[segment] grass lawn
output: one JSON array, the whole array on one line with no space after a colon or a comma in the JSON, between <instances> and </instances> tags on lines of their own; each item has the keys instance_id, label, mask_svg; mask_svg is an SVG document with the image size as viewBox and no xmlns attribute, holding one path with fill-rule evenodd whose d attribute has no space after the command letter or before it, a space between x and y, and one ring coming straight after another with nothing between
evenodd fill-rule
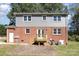
<instances>
[{"instance_id":1,"label":"grass lawn","mask_svg":"<svg viewBox=\"0 0 79 59\"><path fill-rule=\"evenodd\" d=\"M12 50L18 46L16 45L17 46L13 45L0 45L0 56L6 56L7 54L7 56L11 54L12 54Z\"/></svg>"},{"instance_id":2,"label":"grass lawn","mask_svg":"<svg viewBox=\"0 0 79 59\"><path fill-rule=\"evenodd\" d=\"M30 55L33 56L38 56L36 55L40 56L38 55L43 56L44 55L45 56L49 56L47 55L51 56L55 55L53 56L79 56L79 42L69 41L68 45L67 46L61 45L57 45L59 46L54 45L50 47L46 46L30 46L30 47L26 45L27 46L20 45L22 46L18 45L0 45L0 56L9 56L13 55L14 57L14 55L19 56L23 55L30 56Z\"/></svg>"},{"instance_id":3,"label":"grass lawn","mask_svg":"<svg viewBox=\"0 0 79 59\"><path fill-rule=\"evenodd\" d=\"M79 42L69 41L68 45L66 46L61 45L59 46L54 46L55 50L57 55L66 56L79 56Z\"/></svg>"}]
</instances>

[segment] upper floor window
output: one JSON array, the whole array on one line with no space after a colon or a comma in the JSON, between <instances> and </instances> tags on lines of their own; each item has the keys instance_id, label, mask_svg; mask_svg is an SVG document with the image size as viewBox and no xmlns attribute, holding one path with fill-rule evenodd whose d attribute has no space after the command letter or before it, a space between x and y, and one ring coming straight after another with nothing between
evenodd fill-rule
<instances>
[{"instance_id":1,"label":"upper floor window","mask_svg":"<svg viewBox=\"0 0 79 59\"><path fill-rule=\"evenodd\" d=\"M53 33L57 35L61 34L61 29L59 28L54 28Z\"/></svg>"},{"instance_id":2,"label":"upper floor window","mask_svg":"<svg viewBox=\"0 0 79 59\"><path fill-rule=\"evenodd\" d=\"M54 21L61 21L61 16L54 16Z\"/></svg>"},{"instance_id":3,"label":"upper floor window","mask_svg":"<svg viewBox=\"0 0 79 59\"><path fill-rule=\"evenodd\" d=\"M28 16L28 21L31 21L31 16Z\"/></svg>"},{"instance_id":4,"label":"upper floor window","mask_svg":"<svg viewBox=\"0 0 79 59\"><path fill-rule=\"evenodd\" d=\"M46 20L46 16L43 16L43 20Z\"/></svg>"},{"instance_id":5,"label":"upper floor window","mask_svg":"<svg viewBox=\"0 0 79 59\"><path fill-rule=\"evenodd\" d=\"M24 21L27 21L27 16L24 16Z\"/></svg>"},{"instance_id":6,"label":"upper floor window","mask_svg":"<svg viewBox=\"0 0 79 59\"><path fill-rule=\"evenodd\" d=\"M58 21L61 21L61 16L58 16Z\"/></svg>"},{"instance_id":7,"label":"upper floor window","mask_svg":"<svg viewBox=\"0 0 79 59\"><path fill-rule=\"evenodd\" d=\"M54 21L57 21L57 17L55 15L54 17Z\"/></svg>"},{"instance_id":8,"label":"upper floor window","mask_svg":"<svg viewBox=\"0 0 79 59\"><path fill-rule=\"evenodd\" d=\"M24 21L31 21L31 16L24 16Z\"/></svg>"}]
</instances>

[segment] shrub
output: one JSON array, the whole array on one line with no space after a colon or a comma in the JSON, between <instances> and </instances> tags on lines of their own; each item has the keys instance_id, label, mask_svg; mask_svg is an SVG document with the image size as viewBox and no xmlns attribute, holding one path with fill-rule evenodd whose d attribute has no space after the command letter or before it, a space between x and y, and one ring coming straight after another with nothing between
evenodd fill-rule
<instances>
[{"instance_id":1,"label":"shrub","mask_svg":"<svg viewBox=\"0 0 79 59\"><path fill-rule=\"evenodd\" d=\"M3 39L2 42L7 42L7 40Z\"/></svg>"},{"instance_id":2,"label":"shrub","mask_svg":"<svg viewBox=\"0 0 79 59\"><path fill-rule=\"evenodd\" d=\"M75 39L75 40L79 42L79 36L77 35Z\"/></svg>"},{"instance_id":3,"label":"shrub","mask_svg":"<svg viewBox=\"0 0 79 59\"><path fill-rule=\"evenodd\" d=\"M69 35L68 40L73 41L75 41L75 36L73 35L71 36L70 37Z\"/></svg>"},{"instance_id":4,"label":"shrub","mask_svg":"<svg viewBox=\"0 0 79 59\"><path fill-rule=\"evenodd\" d=\"M5 36L6 34L6 30L5 26L0 24L0 36Z\"/></svg>"},{"instance_id":5,"label":"shrub","mask_svg":"<svg viewBox=\"0 0 79 59\"><path fill-rule=\"evenodd\" d=\"M73 41L79 41L79 35L74 35L70 36L69 34L68 40Z\"/></svg>"}]
</instances>

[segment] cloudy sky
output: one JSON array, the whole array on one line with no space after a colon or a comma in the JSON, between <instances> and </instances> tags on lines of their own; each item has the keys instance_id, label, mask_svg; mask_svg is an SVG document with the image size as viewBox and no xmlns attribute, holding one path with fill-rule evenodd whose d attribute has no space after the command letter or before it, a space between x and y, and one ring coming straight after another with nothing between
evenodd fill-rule
<instances>
[{"instance_id":1,"label":"cloudy sky","mask_svg":"<svg viewBox=\"0 0 79 59\"><path fill-rule=\"evenodd\" d=\"M8 19L7 15L10 10L11 9L10 4L4 4L0 3L0 24L8 24L9 23L9 19Z\"/></svg>"}]
</instances>

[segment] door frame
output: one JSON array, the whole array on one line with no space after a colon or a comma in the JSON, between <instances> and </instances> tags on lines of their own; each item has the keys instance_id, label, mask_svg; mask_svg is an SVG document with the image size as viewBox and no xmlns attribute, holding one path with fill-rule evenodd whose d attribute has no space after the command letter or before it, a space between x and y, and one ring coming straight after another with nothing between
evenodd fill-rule
<instances>
[{"instance_id":1,"label":"door frame","mask_svg":"<svg viewBox=\"0 0 79 59\"><path fill-rule=\"evenodd\" d=\"M43 38L44 32L43 34L44 30L45 29L39 28L37 30L37 37L41 39Z\"/></svg>"}]
</instances>

